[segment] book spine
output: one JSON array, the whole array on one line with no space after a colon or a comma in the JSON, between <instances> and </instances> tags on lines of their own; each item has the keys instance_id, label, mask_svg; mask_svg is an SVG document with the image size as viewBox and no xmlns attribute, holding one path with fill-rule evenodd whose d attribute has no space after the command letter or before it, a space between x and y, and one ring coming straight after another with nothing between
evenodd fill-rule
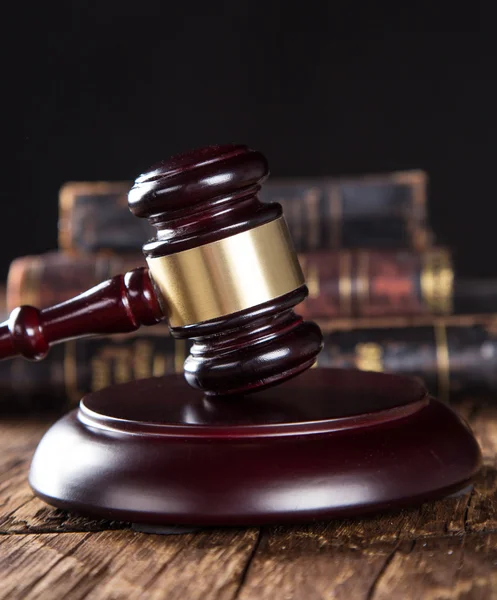
<instances>
[{"instance_id":1,"label":"book spine","mask_svg":"<svg viewBox=\"0 0 497 600\"><path fill-rule=\"evenodd\" d=\"M152 330L130 335L109 336L101 338L90 338L72 341L66 344L64 350L64 386L66 395L72 405L78 402L85 394L116 384L125 383L132 380L183 372L183 366L191 344L184 340L176 340L170 335L167 326L157 326Z\"/></svg>"},{"instance_id":2,"label":"book spine","mask_svg":"<svg viewBox=\"0 0 497 600\"><path fill-rule=\"evenodd\" d=\"M354 321L340 320L334 322L334 327L324 331L325 345L316 363L317 367L347 368L395 373L421 378L432 394L446 400L462 394L489 395L497 393L497 315L403 319L384 319L380 327L374 327L375 320L361 320L355 328ZM75 407L84 395L110 385L147 377L182 372L184 362L189 350L189 342L174 340L169 334L166 326L158 325L153 328L133 334L95 338L85 338L54 347L48 357L38 364L17 359L0 363L1 409L18 410Z\"/></svg>"},{"instance_id":3,"label":"book spine","mask_svg":"<svg viewBox=\"0 0 497 600\"><path fill-rule=\"evenodd\" d=\"M21 411L58 410L66 410L76 407L83 396L108 386L142 378L182 372L184 361L188 353L189 343L182 340L175 340L170 336L167 327L159 327L157 333L134 334L79 339L52 348L46 359L37 363L18 359L0 362L0 413Z\"/></svg>"},{"instance_id":4,"label":"book spine","mask_svg":"<svg viewBox=\"0 0 497 600\"><path fill-rule=\"evenodd\" d=\"M345 250L299 254L310 296L298 307L298 312L308 318L376 317L401 315L450 314L453 307L453 272L450 254L444 248L435 248L422 253L415 253L407 251Z\"/></svg>"},{"instance_id":5,"label":"book spine","mask_svg":"<svg viewBox=\"0 0 497 600\"><path fill-rule=\"evenodd\" d=\"M72 252L92 252L104 249L120 252L135 252L140 249L143 243L154 234L146 219L137 219L130 214L127 201L127 195L132 184L128 181L102 182L68 182L61 187L59 195L58 243L61 250Z\"/></svg>"},{"instance_id":6,"label":"book spine","mask_svg":"<svg viewBox=\"0 0 497 600\"><path fill-rule=\"evenodd\" d=\"M423 171L408 171L372 176L366 176L347 179L315 178L290 180L270 179L262 188L258 196L265 202L277 202L281 204L297 250L301 252L343 248L406 248L422 251L431 245L432 235L427 225L427 177Z\"/></svg>"},{"instance_id":7,"label":"book spine","mask_svg":"<svg viewBox=\"0 0 497 600\"><path fill-rule=\"evenodd\" d=\"M48 252L44 254L20 257L12 261L8 271L6 290L6 304L9 311L20 305L30 305L43 308L65 301L79 294L93 286L116 275L147 264L144 258L140 253L126 254L102 254L74 255L57 252Z\"/></svg>"},{"instance_id":8,"label":"book spine","mask_svg":"<svg viewBox=\"0 0 497 600\"><path fill-rule=\"evenodd\" d=\"M497 392L497 315L479 318L475 316L439 318L412 321L406 324L385 321L380 328L370 321L369 326L351 323L337 324L336 329L326 332L324 349L318 358L318 367L355 368L359 369L402 374L421 378L431 393L445 401L458 394L489 394Z\"/></svg>"},{"instance_id":9,"label":"book spine","mask_svg":"<svg viewBox=\"0 0 497 600\"><path fill-rule=\"evenodd\" d=\"M302 252L357 247L426 249L431 243L432 235L427 225L426 197L427 177L423 171L406 171L373 176L367 176L345 179L317 178L289 180L280 178L272 178L263 186L259 195L263 202L281 202L297 251ZM59 196L59 247L66 251L93 252L104 250L123 252L137 251L155 233L147 220L134 218L127 208L127 193L131 186L131 182L70 182L62 187Z\"/></svg>"},{"instance_id":10,"label":"book spine","mask_svg":"<svg viewBox=\"0 0 497 600\"><path fill-rule=\"evenodd\" d=\"M351 251L343 250L301 253L299 257L309 290L309 296L298 308L298 313L310 318L324 317L335 318L354 316L373 317L387 315L449 314L452 307L453 278L450 254L441 248L419 253L404 251ZM20 305L27 304L43 308L66 300L112 276L144 264L144 258L140 255L83 255L75 256L54 252L32 257L23 257L13 261L9 271L7 286L7 302L10 310Z\"/></svg>"}]
</instances>

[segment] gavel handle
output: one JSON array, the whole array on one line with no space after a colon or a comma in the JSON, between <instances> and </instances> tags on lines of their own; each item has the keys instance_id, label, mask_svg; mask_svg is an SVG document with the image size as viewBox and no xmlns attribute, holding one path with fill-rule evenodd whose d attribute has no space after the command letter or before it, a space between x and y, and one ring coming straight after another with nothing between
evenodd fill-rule
<instances>
[{"instance_id":1,"label":"gavel handle","mask_svg":"<svg viewBox=\"0 0 497 600\"><path fill-rule=\"evenodd\" d=\"M136 330L142 325L152 325L163 319L165 315L162 310L147 269L142 267L122 275L118 275L65 302L43 310L28 306L22 306L13 310L8 320L0 325L0 360L20 355L31 360L39 360L46 356L51 344L89 335L123 333Z\"/></svg>"}]
</instances>

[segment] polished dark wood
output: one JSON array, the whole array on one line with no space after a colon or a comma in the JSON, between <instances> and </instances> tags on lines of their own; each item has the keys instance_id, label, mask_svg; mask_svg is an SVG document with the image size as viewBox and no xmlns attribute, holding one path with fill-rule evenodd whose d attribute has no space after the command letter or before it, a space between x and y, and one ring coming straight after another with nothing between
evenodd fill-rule
<instances>
[{"instance_id":1,"label":"polished dark wood","mask_svg":"<svg viewBox=\"0 0 497 600\"><path fill-rule=\"evenodd\" d=\"M111 387L84 397L80 407L55 424L41 441L31 465L30 482L38 496L58 507L104 518L152 524L217 525L251 525L265 523L306 521L392 509L451 494L466 487L480 466L480 450L469 429L451 409L430 397L417 380L398 376L342 370L313 369L277 387L235 399L209 398L184 385L179 375L147 379Z\"/></svg>"},{"instance_id":2,"label":"polished dark wood","mask_svg":"<svg viewBox=\"0 0 497 600\"><path fill-rule=\"evenodd\" d=\"M240 144L207 147L174 157L157 165L138 177L129 194L129 208L138 217L146 217L157 230L157 237L142 248L147 257L157 257L189 249L239 233L279 218L282 214L281 205L260 203L257 193L270 172L264 155ZM218 319L170 329L173 337L194 339L191 354L185 362L185 377L189 384L211 395L227 395L264 389L297 375L311 366L322 348L322 337L319 327L298 317L292 309L308 295L307 287L303 285L295 290L266 303ZM167 306L161 306L146 270L138 269L125 276L118 276L72 300L41 311L27 305L14 310L8 322L0 326L0 359L19 354L34 360L45 357L50 344L85 335L129 332L140 326L156 323L167 315Z\"/></svg>"},{"instance_id":3,"label":"polished dark wood","mask_svg":"<svg viewBox=\"0 0 497 600\"><path fill-rule=\"evenodd\" d=\"M130 210L138 217L146 218L157 230L157 239L144 244L143 249L146 256L155 257L182 251L225 238L279 218L283 211L278 203L263 204L257 197L257 193L269 173L268 163L264 155L243 145L228 144L200 148L159 163L137 178L128 196Z\"/></svg>"},{"instance_id":4,"label":"polished dark wood","mask_svg":"<svg viewBox=\"0 0 497 600\"><path fill-rule=\"evenodd\" d=\"M466 417L482 448L484 467L475 478L474 487L458 495L406 509L358 518L320 521L309 524L254 528L207 528L192 534L179 527L168 527L167 531L181 535L146 535L129 528L129 523L88 518L48 506L34 495L26 482L32 453L50 423L46 416L35 418L1 418L0 423L0 558L1 595L7 598L83 598L87 596L93 600L158 598L198 600L270 600L285 598L310 600L328 598L411 600L430 598L489 600L495 599L497 547L497 405L466 397L454 406L460 415Z\"/></svg>"},{"instance_id":5,"label":"polished dark wood","mask_svg":"<svg viewBox=\"0 0 497 600\"><path fill-rule=\"evenodd\" d=\"M252 309L237 314L192 326L172 329L173 336L193 338L193 344L184 365L184 375L190 386L203 390L208 395L224 395L244 393L265 388L293 377L311 367L322 347L323 339L320 328L313 322L304 320L292 310L293 306L305 298L307 290L300 288L295 291Z\"/></svg>"},{"instance_id":6,"label":"polished dark wood","mask_svg":"<svg viewBox=\"0 0 497 600\"><path fill-rule=\"evenodd\" d=\"M141 267L129 272L125 275L119 275L66 302L41 310L28 306L22 306L12 311L9 320L0 325L0 360L20 355L31 360L42 359L47 353L51 344L82 336L132 332L143 325L153 325L162 320L164 316L146 268Z\"/></svg>"},{"instance_id":7,"label":"polished dark wood","mask_svg":"<svg viewBox=\"0 0 497 600\"><path fill-rule=\"evenodd\" d=\"M148 218L157 231L157 238L144 245L143 250L146 256L155 257L189 249L233 235L279 218L283 211L278 203L262 204L256 195L269 173L268 162L262 154L243 145L212 146L189 152L159 164L137 178L129 194L129 207L136 216ZM296 315L292 308L305 299L308 293L306 285L296 290L265 304L215 320L171 329L173 337L193 339L193 345L185 364L185 377L189 384L212 395L234 394L263 389L297 375L311 366L322 348L322 336L318 327Z\"/></svg>"}]
</instances>

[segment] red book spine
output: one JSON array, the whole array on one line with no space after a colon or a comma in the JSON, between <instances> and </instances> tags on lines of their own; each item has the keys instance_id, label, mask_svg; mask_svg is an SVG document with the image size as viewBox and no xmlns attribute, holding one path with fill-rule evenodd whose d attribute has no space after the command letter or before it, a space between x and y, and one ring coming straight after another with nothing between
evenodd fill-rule
<instances>
[{"instance_id":1,"label":"red book spine","mask_svg":"<svg viewBox=\"0 0 497 600\"><path fill-rule=\"evenodd\" d=\"M452 310L453 276L449 254L443 249L434 249L421 253L401 251L358 250L354 251L336 250L301 253L299 257L309 289L309 296L297 309L299 313L308 318L377 317L391 315L449 314ZM142 254L121 255L68 255L63 253L53 252L42 255L22 257L13 261L9 273L7 285L7 309L12 310L17 306L26 304L43 308L66 300L115 275L145 264Z\"/></svg>"},{"instance_id":2,"label":"red book spine","mask_svg":"<svg viewBox=\"0 0 497 600\"><path fill-rule=\"evenodd\" d=\"M453 305L453 273L450 256L445 249L436 248L425 252L362 250L351 251L343 250L304 254L299 256L309 290L309 297L299 307L299 312L304 316L313 318L374 317L404 315L451 314Z\"/></svg>"}]
</instances>

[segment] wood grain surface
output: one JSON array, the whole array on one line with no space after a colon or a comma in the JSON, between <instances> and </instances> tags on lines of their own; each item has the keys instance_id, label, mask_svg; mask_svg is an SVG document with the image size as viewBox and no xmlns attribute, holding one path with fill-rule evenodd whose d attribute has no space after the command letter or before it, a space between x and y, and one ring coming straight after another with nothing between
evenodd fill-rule
<instances>
[{"instance_id":1,"label":"wood grain surface","mask_svg":"<svg viewBox=\"0 0 497 600\"><path fill-rule=\"evenodd\" d=\"M51 508L33 496L27 483L29 463L37 442L51 423L47 418L10 418L2 416L0 422L0 599L129 599L140 598L249 600L380 599L497 599L497 407L488 402L466 400L455 407L469 422L481 445L485 464L472 490L461 495L408 510L366 518L321 522L310 525L265 527L261 529L215 529L175 535L140 534L127 524L92 520Z\"/></svg>"}]
</instances>

